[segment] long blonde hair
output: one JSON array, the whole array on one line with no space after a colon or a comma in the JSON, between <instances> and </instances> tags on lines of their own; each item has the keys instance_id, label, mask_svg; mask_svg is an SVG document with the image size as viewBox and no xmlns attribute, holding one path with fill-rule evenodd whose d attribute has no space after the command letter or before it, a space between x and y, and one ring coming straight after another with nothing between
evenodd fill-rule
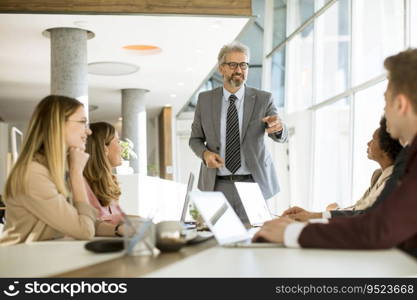
<instances>
[{"instance_id":1,"label":"long blonde hair","mask_svg":"<svg viewBox=\"0 0 417 300\"><path fill-rule=\"evenodd\" d=\"M84 176L96 197L97 197L102 206L107 207L113 200L117 201L121 194L120 188L116 178L112 173L112 167L106 154L105 147L109 145L115 136L116 130L111 124L104 122L90 123L90 129L92 130L92 134L88 138L86 148L86 152L90 154L90 158L88 161L84 170Z\"/></svg>"},{"instance_id":2,"label":"long blonde hair","mask_svg":"<svg viewBox=\"0 0 417 300\"><path fill-rule=\"evenodd\" d=\"M40 154L44 156L46 166L50 173L52 180L60 193L67 197L68 193L65 182L66 160L65 129L65 124L69 117L83 104L75 99L63 96L51 95L44 98L36 107L31 118L23 143L22 149L17 161L13 167L7 180L4 193L5 200L27 193L27 180L29 164L35 159L35 155Z\"/></svg>"}]
</instances>

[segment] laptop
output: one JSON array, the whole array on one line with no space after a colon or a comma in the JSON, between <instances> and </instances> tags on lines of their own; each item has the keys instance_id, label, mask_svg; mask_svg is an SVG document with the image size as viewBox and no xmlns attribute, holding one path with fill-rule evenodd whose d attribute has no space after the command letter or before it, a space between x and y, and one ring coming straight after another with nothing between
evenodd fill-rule
<instances>
[{"instance_id":1,"label":"laptop","mask_svg":"<svg viewBox=\"0 0 417 300\"><path fill-rule=\"evenodd\" d=\"M188 244L196 244L204 241L209 239L213 237L213 233L208 231L197 231L196 222L186 222L185 220L187 213L190 201L190 193L193 187L195 177L193 173L190 172L185 199L181 215L180 221L184 226L186 230L186 238Z\"/></svg>"},{"instance_id":2,"label":"laptop","mask_svg":"<svg viewBox=\"0 0 417 300\"><path fill-rule=\"evenodd\" d=\"M259 227L263 225L267 221L272 220L272 217L266 202L259 186L257 183L247 182L235 182L235 185L244 208L249 220L249 223L254 227Z\"/></svg>"},{"instance_id":3,"label":"laptop","mask_svg":"<svg viewBox=\"0 0 417 300\"><path fill-rule=\"evenodd\" d=\"M185 221L186 216L189 204L189 194L191 191L193 187L194 181L195 176L194 175L191 171L190 173L187 186L186 194L182 211L180 220L183 224L187 225L187 223Z\"/></svg>"},{"instance_id":4,"label":"laptop","mask_svg":"<svg viewBox=\"0 0 417 300\"><path fill-rule=\"evenodd\" d=\"M251 241L251 239L258 229L253 227L249 232L245 227L225 197L223 193L219 192L208 192L194 191L190 193L190 199L196 206L207 225L213 233L218 243L224 247L243 247L247 248L270 247L283 247L283 243L255 243Z\"/></svg>"}]
</instances>

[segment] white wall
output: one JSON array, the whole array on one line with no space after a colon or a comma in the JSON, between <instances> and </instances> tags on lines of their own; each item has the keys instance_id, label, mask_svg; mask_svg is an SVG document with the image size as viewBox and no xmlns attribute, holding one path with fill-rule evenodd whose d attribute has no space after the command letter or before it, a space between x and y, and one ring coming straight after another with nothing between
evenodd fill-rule
<instances>
[{"instance_id":1,"label":"white wall","mask_svg":"<svg viewBox=\"0 0 417 300\"><path fill-rule=\"evenodd\" d=\"M176 133L175 135L177 151L176 152L176 167L175 169L177 181L182 183L187 184L190 171L193 172L197 180L198 178L201 161L192 151L188 145L189 137L190 139L192 119L184 119L178 120L177 118L176 123Z\"/></svg>"}]
</instances>

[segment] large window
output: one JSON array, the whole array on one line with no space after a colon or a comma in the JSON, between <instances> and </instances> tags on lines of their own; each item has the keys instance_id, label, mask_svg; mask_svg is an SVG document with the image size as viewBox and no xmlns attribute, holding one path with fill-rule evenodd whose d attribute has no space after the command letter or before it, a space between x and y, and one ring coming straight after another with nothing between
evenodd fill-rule
<instances>
[{"instance_id":1,"label":"large window","mask_svg":"<svg viewBox=\"0 0 417 300\"><path fill-rule=\"evenodd\" d=\"M272 92L276 106L280 107L284 107L285 89L285 46L281 51L274 53L272 57L272 65L271 82L271 86Z\"/></svg>"},{"instance_id":2,"label":"large window","mask_svg":"<svg viewBox=\"0 0 417 300\"><path fill-rule=\"evenodd\" d=\"M371 139L374 132L379 126L379 122L384 112L384 94L387 82L384 81L355 94L354 99L354 129L353 134L354 138L353 143L353 182L352 202L358 200L369 186L372 173L376 169L381 167L376 162L372 161L367 158L367 144Z\"/></svg>"},{"instance_id":3,"label":"large window","mask_svg":"<svg viewBox=\"0 0 417 300\"><path fill-rule=\"evenodd\" d=\"M411 46L413 47L417 47L417 2L416 0L412 0L411 2L410 9L410 24Z\"/></svg>"},{"instance_id":4,"label":"large window","mask_svg":"<svg viewBox=\"0 0 417 300\"><path fill-rule=\"evenodd\" d=\"M383 96L387 82L381 75L385 74L383 63L386 57L397 53L410 46L417 47L417 0L273 0L275 12L282 16L280 20L274 18L274 45L282 44L282 48L271 53L267 53L272 62L272 90L281 105L284 104L285 120L290 129L288 160L291 204L322 211L329 203L336 202L343 207L349 206L359 198L369 186L372 173L379 165L367 158L367 145L383 114L384 101ZM278 3L286 4L286 13L277 9ZM286 37L282 40L283 28L286 28ZM279 39L275 36L279 32Z\"/></svg>"},{"instance_id":5,"label":"large window","mask_svg":"<svg viewBox=\"0 0 417 300\"><path fill-rule=\"evenodd\" d=\"M288 87L287 100L288 98L287 112L291 112L306 108L312 105L313 68L313 24L305 29L289 42L288 47L288 65L290 69L288 71Z\"/></svg>"},{"instance_id":6,"label":"large window","mask_svg":"<svg viewBox=\"0 0 417 300\"><path fill-rule=\"evenodd\" d=\"M288 153L290 170L289 174L290 180L290 193L291 197L290 206L303 206L310 201L311 197L310 189L311 183L312 143L312 127L311 129L313 111L309 110L303 110L287 116L286 121L290 129Z\"/></svg>"},{"instance_id":7,"label":"large window","mask_svg":"<svg viewBox=\"0 0 417 300\"><path fill-rule=\"evenodd\" d=\"M350 32L349 19L349 0L339 0L326 10L323 15L318 18L316 24L316 50L317 48L316 56L317 60L316 65L316 74L315 78L316 94L316 101L320 102L343 92L347 89L348 85Z\"/></svg>"},{"instance_id":8,"label":"large window","mask_svg":"<svg viewBox=\"0 0 417 300\"><path fill-rule=\"evenodd\" d=\"M332 0L316 0L315 3L315 11L318 11L319 10L329 2Z\"/></svg>"},{"instance_id":9,"label":"large window","mask_svg":"<svg viewBox=\"0 0 417 300\"><path fill-rule=\"evenodd\" d=\"M314 0L289 0L288 3L288 29L287 34L289 35L301 25L314 14Z\"/></svg>"},{"instance_id":10,"label":"large window","mask_svg":"<svg viewBox=\"0 0 417 300\"><path fill-rule=\"evenodd\" d=\"M310 204L310 208L314 210L321 210L325 209L326 205L331 203L336 202L341 206L345 206L350 203L350 142L350 107L347 99L342 99L335 103L319 109L315 112L314 139L314 154L313 177L313 203Z\"/></svg>"},{"instance_id":11,"label":"large window","mask_svg":"<svg viewBox=\"0 0 417 300\"><path fill-rule=\"evenodd\" d=\"M274 0L274 4L273 29L273 45L274 47L278 45L285 40L286 36L286 20L287 4L287 0Z\"/></svg>"},{"instance_id":12,"label":"large window","mask_svg":"<svg viewBox=\"0 0 417 300\"><path fill-rule=\"evenodd\" d=\"M404 1L392 0L353 0L353 12L352 16L353 20L353 84L356 85L370 79L383 73L383 61L385 57L398 52L404 48Z\"/></svg>"}]
</instances>

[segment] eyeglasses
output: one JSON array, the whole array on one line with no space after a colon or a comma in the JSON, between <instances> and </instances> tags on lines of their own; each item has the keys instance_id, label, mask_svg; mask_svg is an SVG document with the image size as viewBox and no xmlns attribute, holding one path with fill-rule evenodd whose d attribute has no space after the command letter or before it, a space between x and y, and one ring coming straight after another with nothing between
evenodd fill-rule
<instances>
[{"instance_id":1,"label":"eyeglasses","mask_svg":"<svg viewBox=\"0 0 417 300\"><path fill-rule=\"evenodd\" d=\"M249 67L249 63L245 62L239 62L241 63L233 62L226 62L222 64L224 65L228 65L230 69L234 70L239 66L241 70L245 70Z\"/></svg>"},{"instance_id":2,"label":"eyeglasses","mask_svg":"<svg viewBox=\"0 0 417 300\"><path fill-rule=\"evenodd\" d=\"M67 120L67 121L80 123L83 124L84 124L85 128L88 129L89 129L89 124L87 120Z\"/></svg>"}]
</instances>

